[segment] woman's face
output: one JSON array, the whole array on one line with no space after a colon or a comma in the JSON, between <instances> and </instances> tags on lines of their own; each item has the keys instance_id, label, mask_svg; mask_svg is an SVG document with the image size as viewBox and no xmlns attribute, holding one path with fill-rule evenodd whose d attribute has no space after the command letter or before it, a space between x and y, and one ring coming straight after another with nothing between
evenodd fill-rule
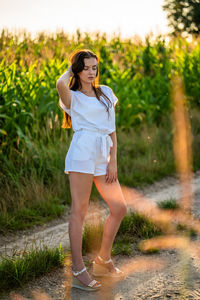
<instances>
[{"instance_id":1,"label":"woman's face","mask_svg":"<svg viewBox=\"0 0 200 300\"><path fill-rule=\"evenodd\" d=\"M84 69L79 73L78 74L81 81L81 82L86 83L91 83L95 80L97 73L97 62L96 58L90 57L92 58L85 58L84 61Z\"/></svg>"}]
</instances>

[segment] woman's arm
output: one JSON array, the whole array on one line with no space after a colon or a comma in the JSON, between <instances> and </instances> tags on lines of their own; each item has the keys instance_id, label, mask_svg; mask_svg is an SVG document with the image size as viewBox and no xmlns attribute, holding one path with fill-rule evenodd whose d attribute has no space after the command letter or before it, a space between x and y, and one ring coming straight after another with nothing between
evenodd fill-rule
<instances>
[{"instance_id":1,"label":"woman's arm","mask_svg":"<svg viewBox=\"0 0 200 300\"><path fill-rule=\"evenodd\" d=\"M73 74L71 67L72 66L70 66L65 73L61 75L61 77L57 80L56 85L56 87L58 91L60 97L65 106L69 109L70 109L71 101L71 92L68 85L69 83L70 78Z\"/></svg>"},{"instance_id":2,"label":"woman's arm","mask_svg":"<svg viewBox=\"0 0 200 300\"><path fill-rule=\"evenodd\" d=\"M113 147L110 148L110 160L107 167L106 180L107 183L111 183L117 180L117 140L116 131L109 134L113 142Z\"/></svg>"},{"instance_id":3,"label":"woman's arm","mask_svg":"<svg viewBox=\"0 0 200 300\"><path fill-rule=\"evenodd\" d=\"M111 138L113 143L113 147L109 148L111 149L110 152L110 160L115 160L116 162L117 158L117 140L116 131L112 132L111 134L109 134Z\"/></svg>"}]
</instances>

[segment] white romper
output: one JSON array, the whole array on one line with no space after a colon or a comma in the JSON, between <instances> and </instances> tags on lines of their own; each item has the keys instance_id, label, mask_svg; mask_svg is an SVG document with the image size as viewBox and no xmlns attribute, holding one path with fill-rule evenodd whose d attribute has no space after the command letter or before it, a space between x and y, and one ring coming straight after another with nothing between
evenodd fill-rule
<instances>
[{"instance_id":1,"label":"white romper","mask_svg":"<svg viewBox=\"0 0 200 300\"><path fill-rule=\"evenodd\" d=\"M110 149L113 145L112 138L108 135L116 130L115 125L115 111L114 107L118 100L110 87L104 85L100 85L103 92L108 96L112 103L112 108L109 107L109 117L105 106L95 97L90 97L79 91L75 91L71 90L72 97L71 98L71 105L69 110L59 98L59 103L60 107L71 116L72 127L74 132L72 140L65 159L65 173L69 175L69 171L81 172L85 173L94 174L94 176L106 175L107 165L110 159ZM105 99L101 95L101 100L106 103Z\"/></svg>"}]
</instances>

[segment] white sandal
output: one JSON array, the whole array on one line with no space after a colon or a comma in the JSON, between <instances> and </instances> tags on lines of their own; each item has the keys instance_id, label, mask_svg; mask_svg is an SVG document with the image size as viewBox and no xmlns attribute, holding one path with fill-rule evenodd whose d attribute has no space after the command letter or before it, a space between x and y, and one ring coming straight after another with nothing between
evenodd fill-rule
<instances>
[{"instance_id":1,"label":"white sandal","mask_svg":"<svg viewBox=\"0 0 200 300\"><path fill-rule=\"evenodd\" d=\"M72 281L72 285L71 285L72 287L81 289L87 291L96 291L100 289L101 285L99 281L93 280L87 285L86 285L80 281L77 277L79 275L86 271L86 267L85 267L80 271L78 271L76 272L72 270L73 277Z\"/></svg>"},{"instance_id":2,"label":"white sandal","mask_svg":"<svg viewBox=\"0 0 200 300\"><path fill-rule=\"evenodd\" d=\"M96 262L96 260L93 261L93 270L92 274L95 276L115 277L123 277L125 276L124 272L120 270L116 267L113 266L114 270L115 271L111 271L108 265L110 263L114 264L111 258L110 259L106 261L104 260L99 256L97 256L97 257L99 261L100 262Z\"/></svg>"}]
</instances>

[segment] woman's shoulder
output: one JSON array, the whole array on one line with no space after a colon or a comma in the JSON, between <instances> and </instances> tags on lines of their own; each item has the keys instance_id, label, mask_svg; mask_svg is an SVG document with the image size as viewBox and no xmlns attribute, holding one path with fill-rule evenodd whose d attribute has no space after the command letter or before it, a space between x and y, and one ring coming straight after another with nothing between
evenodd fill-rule
<instances>
[{"instance_id":1,"label":"woman's shoulder","mask_svg":"<svg viewBox=\"0 0 200 300\"><path fill-rule=\"evenodd\" d=\"M112 89L108 86L106 85L100 85L99 86L101 89L110 90Z\"/></svg>"},{"instance_id":2,"label":"woman's shoulder","mask_svg":"<svg viewBox=\"0 0 200 300\"><path fill-rule=\"evenodd\" d=\"M110 99L114 104L114 107L118 101L118 99L114 93L112 89L113 88L108 87L110 86L104 85L100 85L100 87L102 90Z\"/></svg>"},{"instance_id":3,"label":"woman's shoulder","mask_svg":"<svg viewBox=\"0 0 200 300\"><path fill-rule=\"evenodd\" d=\"M78 90L74 90L70 89L71 93L75 93L79 91Z\"/></svg>"},{"instance_id":4,"label":"woman's shoulder","mask_svg":"<svg viewBox=\"0 0 200 300\"><path fill-rule=\"evenodd\" d=\"M76 97L78 99L82 97L84 95L78 90L74 90L70 89L72 97L72 98Z\"/></svg>"},{"instance_id":5,"label":"woman's shoulder","mask_svg":"<svg viewBox=\"0 0 200 300\"><path fill-rule=\"evenodd\" d=\"M101 85L99 86L103 92L111 94L109 93L112 93L112 90L109 86L105 85Z\"/></svg>"}]
</instances>

